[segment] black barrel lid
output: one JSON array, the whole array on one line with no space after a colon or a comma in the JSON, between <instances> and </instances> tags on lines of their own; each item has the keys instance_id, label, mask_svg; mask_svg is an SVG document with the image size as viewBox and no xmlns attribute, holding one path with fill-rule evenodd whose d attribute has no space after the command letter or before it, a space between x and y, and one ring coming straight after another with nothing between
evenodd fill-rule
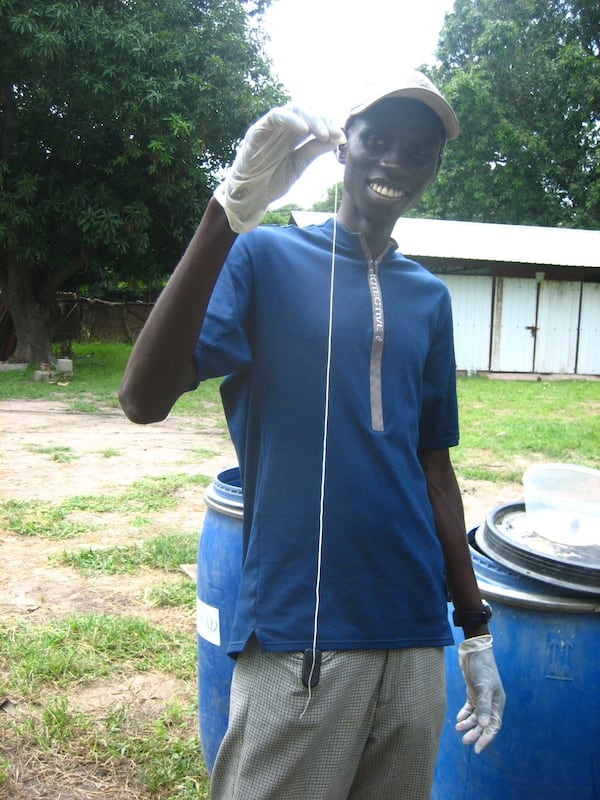
<instances>
[{"instance_id":1,"label":"black barrel lid","mask_svg":"<svg viewBox=\"0 0 600 800\"><path fill-rule=\"evenodd\" d=\"M497 507L490 512L475 534L476 544L485 555L518 573L549 584L588 594L600 594L600 545L570 545L547 538L533 529L527 517L524 503L512 503Z\"/></svg>"}]
</instances>

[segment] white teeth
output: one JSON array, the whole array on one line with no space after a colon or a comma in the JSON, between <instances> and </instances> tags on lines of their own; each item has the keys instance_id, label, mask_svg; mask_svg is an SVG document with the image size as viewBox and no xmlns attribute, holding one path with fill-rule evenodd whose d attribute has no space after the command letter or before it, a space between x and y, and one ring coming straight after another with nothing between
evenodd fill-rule
<instances>
[{"instance_id":1,"label":"white teeth","mask_svg":"<svg viewBox=\"0 0 600 800\"><path fill-rule=\"evenodd\" d=\"M405 196L405 192L374 182L370 184L371 189L376 193L388 198L394 199L398 199Z\"/></svg>"}]
</instances>

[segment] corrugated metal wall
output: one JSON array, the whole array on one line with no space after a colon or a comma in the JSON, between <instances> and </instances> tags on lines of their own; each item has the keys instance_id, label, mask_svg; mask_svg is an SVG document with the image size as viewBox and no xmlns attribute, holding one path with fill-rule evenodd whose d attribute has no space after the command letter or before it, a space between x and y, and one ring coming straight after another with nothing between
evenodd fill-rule
<instances>
[{"instance_id":1,"label":"corrugated metal wall","mask_svg":"<svg viewBox=\"0 0 600 800\"><path fill-rule=\"evenodd\" d=\"M582 374L600 374L600 284L589 284L584 283L582 287L577 366L577 373Z\"/></svg>"},{"instance_id":2,"label":"corrugated metal wall","mask_svg":"<svg viewBox=\"0 0 600 800\"><path fill-rule=\"evenodd\" d=\"M439 275L448 287L452 298L455 347L458 369L470 371L489 371L493 278L489 276Z\"/></svg>"},{"instance_id":3,"label":"corrugated metal wall","mask_svg":"<svg viewBox=\"0 0 600 800\"><path fill-rule=\"evenodd\" d=\"M448 287L452 297L457 368L464 371L531 372L565 374L600 374L600 285L569 281L547 281L542 274L537 279L456 275L438 275Z\"/></svg>"}]
</instances>

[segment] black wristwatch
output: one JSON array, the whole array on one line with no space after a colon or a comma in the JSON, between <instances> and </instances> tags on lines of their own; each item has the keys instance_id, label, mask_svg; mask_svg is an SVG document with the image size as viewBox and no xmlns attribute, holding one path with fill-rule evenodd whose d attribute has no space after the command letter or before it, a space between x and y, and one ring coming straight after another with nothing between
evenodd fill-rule
<instances>
[{"instance_id":1,"label":"black wristwatch","mask_svg":"<svg viewBox=\"0 0 600 800\"><path fill-rule=\"evenodd\" d=\"M481 609L463 611L459 612L455 609L453 612L453 622L456 627L474 627L485 624L492 618L493 613L490 604L484 599L481 600Z\"/></svg>"}]
</instances>

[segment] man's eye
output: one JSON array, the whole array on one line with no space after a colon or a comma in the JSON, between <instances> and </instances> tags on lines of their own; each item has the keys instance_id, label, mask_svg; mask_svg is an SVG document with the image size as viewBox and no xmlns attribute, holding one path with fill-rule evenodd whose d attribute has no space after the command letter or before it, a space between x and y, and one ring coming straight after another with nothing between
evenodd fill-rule
<instances>
[{"instance_id":1,"label":"man's eye","mask_svg":"<svg viewBox=\"0 0 600 800\"><path fill-rule=\"evenodd\" d=\"M385 137L377 134L371 134L366 137L365 142L366 146L370 149L376 150L381 149L385 147L386 141Z\"/></svg>"},{"instance_id":2,"label":"man's eye","mask_svg":"<svg viewBox=\"0 0 600 800\"><path fill-rule=\"evenodd\" d=\"M418 149L413 151L411 155L414 160L422 162L428 162L434 157L432 152L428 150L422 150Z\"/></svg>"}]
</instances>

